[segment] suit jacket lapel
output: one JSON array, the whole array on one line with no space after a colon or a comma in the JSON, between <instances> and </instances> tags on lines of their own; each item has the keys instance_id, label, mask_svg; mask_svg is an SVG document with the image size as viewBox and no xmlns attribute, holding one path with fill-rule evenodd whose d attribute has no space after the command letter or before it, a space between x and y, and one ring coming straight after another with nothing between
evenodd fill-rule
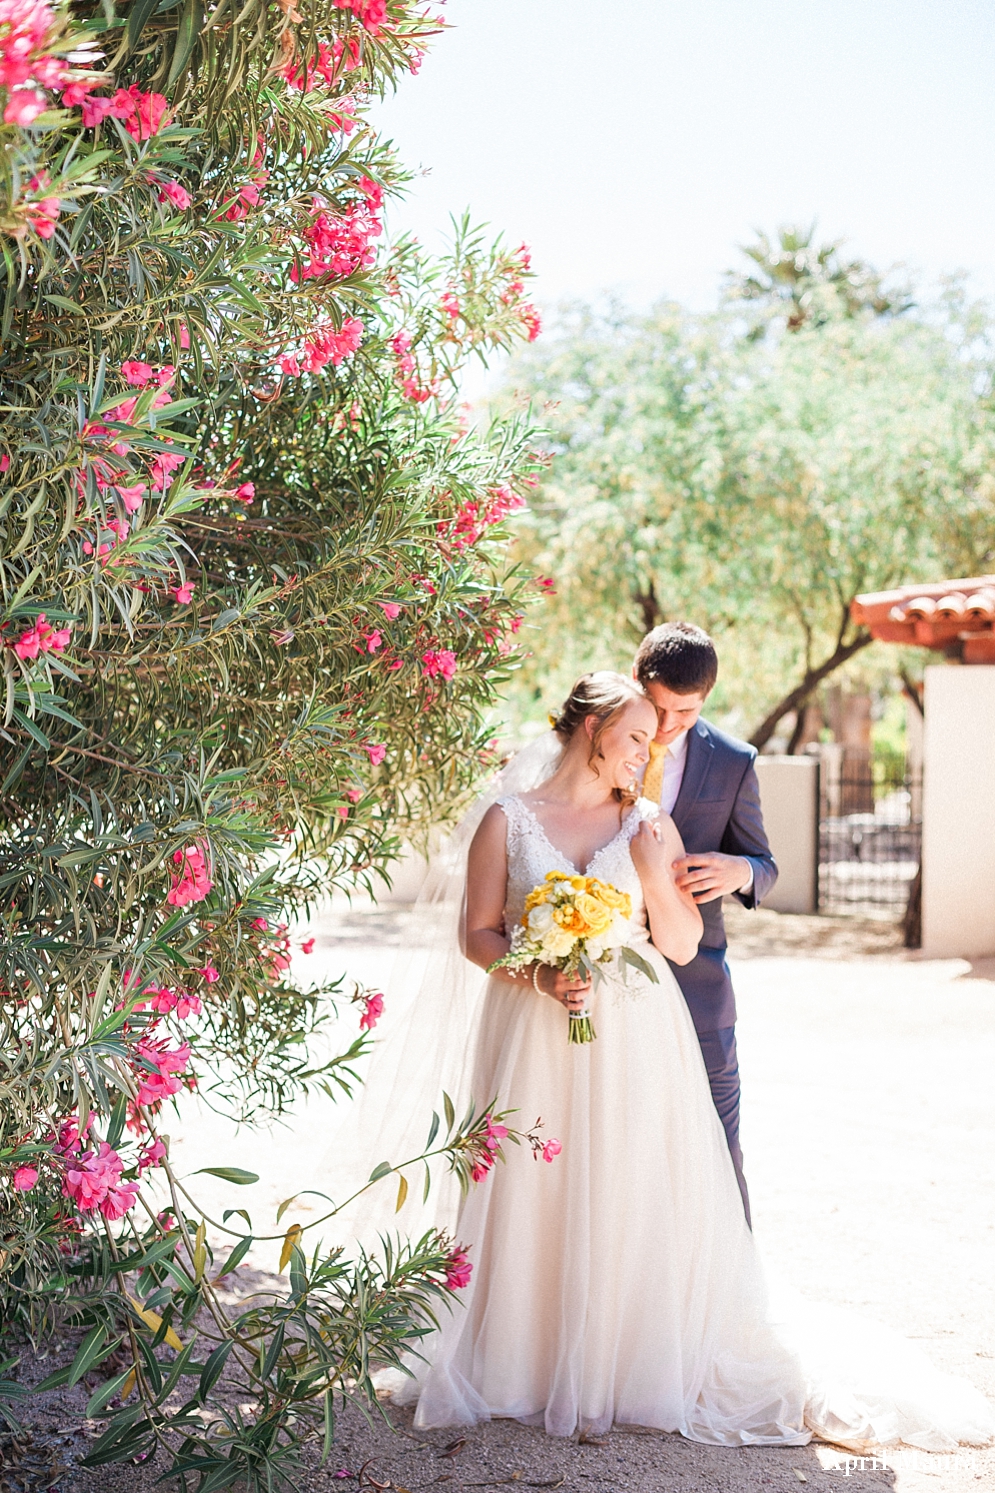
<instances>
[{"instance_id":1,"label":"suit jacket lapel","mask_svg":"<svg viewBox=\"0 0 995 1493\"><path fill-rule=\"evenodd\" d=\"M672 817L678 829L683 832L683 822L699 795L708 771L713 749L706 724L700 718L689 734L684 774Z\"/></svg>"}]
</instances>

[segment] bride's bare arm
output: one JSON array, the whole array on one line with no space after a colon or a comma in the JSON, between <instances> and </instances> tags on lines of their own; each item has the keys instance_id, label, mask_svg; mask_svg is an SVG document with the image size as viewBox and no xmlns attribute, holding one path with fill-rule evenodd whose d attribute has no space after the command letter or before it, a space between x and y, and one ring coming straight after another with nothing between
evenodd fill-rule
<instances>
[{"instance_id":1,"label":"bride's bare arm","mask_svg":"<svg viewBox=\"0 0 995 1493\"><path fill-rule=\"evenodd\" d=\"M632 858L640 877L646 902L652 942L663 955L680 966L689 963L696 956L703 929L701 914L690 892L679 890L672 864L685 853L680 834L669 815L661 815L657 820L643 820L631 841Z\"/></svg>"},{"instance_id":2,"label":"bride's bare arm","mask_svg":"<svg viewBox=\"0 0 995 1493\"><path fill-rule=\"evenodd\" d=\"M503 915L507 886L507 823L503 810L493 804L485 814L470 846L468 861L465 925L463 932L463 952L470 961L485 969L508 951L510 940L505 934ZM548 965L539 965L537 981L539 989L570 1009L582 1010L590 985ZM533 986L534 965L530 965L522 971L497 970L494 977L519 986Z\"/></svg>"}]
</instances>

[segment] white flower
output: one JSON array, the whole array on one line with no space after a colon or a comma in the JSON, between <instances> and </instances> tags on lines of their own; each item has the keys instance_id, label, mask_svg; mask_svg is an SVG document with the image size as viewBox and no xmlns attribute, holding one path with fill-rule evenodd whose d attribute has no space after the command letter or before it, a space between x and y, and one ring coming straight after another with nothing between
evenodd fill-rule
<instances>
[{"instance_id":1,"label":"white flower","mask_svg":"<svg viewBox=\"0 0 995 1493\"><path fill-rule=\"evenodd\" d=\"M616 948L625 945L629 940L631 933L630 921L624 917L619 911L615 910L612 917L612 922L609 929L602 935L601 942L606 948Z\"/></svg>"},{"instance_id":2,"label":"white flower","mask_svg":"<svg viewBox=\"0 0 995 1493\"><path fill-rule=\"evenodd\" d=\"M575 938L573 934L561 928L557 924L553 924L543 938L541 944L544 961L549 961L569 955L574 946Z\"/></svg>"},{"instance_id":3,"label":"white flower","mask_svg":"<svg viewBox=\"0 0 995 1493\"><path fill-rule=\"evenodd\" d=\"M541 939L551 926L553 922L553 908L547 903L543 903L532 908L528 915L528 930L530 935Z\"/></svg>"}]
</instances>

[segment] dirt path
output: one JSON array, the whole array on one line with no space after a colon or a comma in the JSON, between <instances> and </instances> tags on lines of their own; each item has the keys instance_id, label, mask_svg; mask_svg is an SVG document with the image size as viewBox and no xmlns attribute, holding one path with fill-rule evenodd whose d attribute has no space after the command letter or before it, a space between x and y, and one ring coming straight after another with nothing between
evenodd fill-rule
<instances>
[{"instance_id":1,"label":"dirt path","mask_svg":"<svg viewBox=\"0 0 995 1493\"><path fill-rule=\"evenodd\" d=\"M966 1376L995 1399L995 1176L991 1142L995 1110L995 968L909 957L888 925L734 912L730 918L744 1085L744 1145L758 1238L773 1271L812 1297L858 1309L916 1338L938 1364ZM557 1441L516 1423L497 1422L464 1434L412 1436L409 1418L393 1412L400 1431L370 1430L356 1414L345 1414L331 1465L310 1475L306 1489L356 1488L360 1467L401 1490L560 1486L565 1492L700 1493L812 1487L824 1493L893 1488L903 1493L961 1493L995 1486L995 1450L936 1457L910 1451L890 1454L887 1467L856 1466L833 1448L719 1450L694 1445L672 1436L615 1430L602 1446ZM260 1218L298 1185L312 1185L326 1143L321 1115L313 1110L262 1140L191 1113L174 1137L174 1155L186 1170L221 1161L262 1172L249 1205ZM321 923L315 957L372 981L382 980L390 953L416 943L417 930L403 910L343 913ZM60 1493L143 1493L155 1486L151 1470L132 1468L64 1479ZM39 1425L52 1432L80 1415L72 1400L55 1398ZM66 1452L81 1448L86 1436L77 1430L65 1437ZM272 1271L275 1261L259 1258L256 1265Z\"/></svg>"}]
</instances>

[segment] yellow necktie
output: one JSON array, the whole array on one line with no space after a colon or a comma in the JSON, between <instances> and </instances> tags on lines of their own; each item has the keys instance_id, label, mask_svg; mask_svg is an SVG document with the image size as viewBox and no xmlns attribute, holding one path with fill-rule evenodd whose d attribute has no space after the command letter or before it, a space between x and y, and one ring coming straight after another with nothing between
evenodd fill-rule
<instances>
[{"instance_id":1,"label":"yellow necktie","mask_svg":"<svg viewBox=\"0 0 995 1493\"><path fill-rule=\"evenodd\" d=\"M659 803L662 791L665 759L667 750L666 746L651 739L649 743L650 758L645 771L642 793L643 797L655 803Z\"/></svg>"}]
</instances>

